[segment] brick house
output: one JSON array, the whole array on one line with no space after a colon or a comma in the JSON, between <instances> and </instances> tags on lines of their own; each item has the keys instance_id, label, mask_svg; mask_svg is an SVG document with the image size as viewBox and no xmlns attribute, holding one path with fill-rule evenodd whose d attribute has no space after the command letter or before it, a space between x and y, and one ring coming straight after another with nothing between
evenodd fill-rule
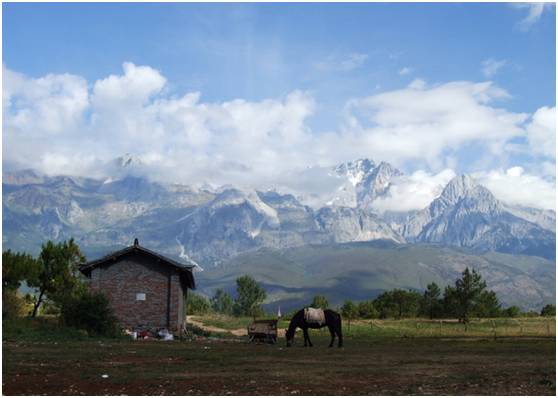
<instances>
[{"instance_id":1,"label":"brick house","mask_svg":"<svg viewBox=\"0 0 558 398\"><path fill-rule=\"evenodd\" d=\"M142 325L151 328L165 328L176 334L180 334L185 327L185 301L188 289L195 289L195 283L192 271L193 266L180 263L140 246L136 238L133 245L82 265L79 270L89 279L89 285L92 290L102 291L108 298L121 327L132 328Z\"/></svg>"}]
</instances>

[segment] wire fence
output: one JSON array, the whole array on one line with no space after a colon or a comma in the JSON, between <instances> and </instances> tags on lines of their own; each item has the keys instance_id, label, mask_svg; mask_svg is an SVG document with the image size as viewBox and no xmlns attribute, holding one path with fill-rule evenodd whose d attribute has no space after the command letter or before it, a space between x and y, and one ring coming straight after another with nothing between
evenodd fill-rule
<instances>
[{"instance_id":1,"label":"wire fence","mask_svg":"<svg viewBox=\"0 0 558 398\"><path fill-rule=\"evenodd\" d=\"M344 335L357 337L362 336L425 337L491 337L495 338L502 337L556 337L556 319L552 317L537 317L535 318L508 318L474 319L467 323L462 323L452 319L440 320L411 319L395 320L363 320L343 321Z\"/></svg>"}]
</instances>

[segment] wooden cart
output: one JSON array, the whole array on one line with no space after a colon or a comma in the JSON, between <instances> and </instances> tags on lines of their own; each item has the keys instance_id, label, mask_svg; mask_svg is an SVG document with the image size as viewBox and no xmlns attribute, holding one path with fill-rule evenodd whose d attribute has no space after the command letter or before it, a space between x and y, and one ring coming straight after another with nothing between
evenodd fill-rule
<instances>
[{"instance_id":1,"label":"wooden cart","mask_svg":"<svg viewBox=\"0 0 558 398\"><path fill-rule=\"evenodd\" d=\"M256 341L263 342L271 343L273 344L277 342L277 320L256 320L248 326L248 333L249 341L252 342Z\"/></svg>"}]
</instances>

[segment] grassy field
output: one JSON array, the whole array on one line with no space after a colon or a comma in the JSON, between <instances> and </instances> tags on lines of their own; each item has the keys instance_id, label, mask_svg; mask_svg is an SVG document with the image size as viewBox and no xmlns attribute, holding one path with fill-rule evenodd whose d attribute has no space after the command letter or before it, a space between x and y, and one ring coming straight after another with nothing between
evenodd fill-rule
<instances>
[{"instance_id":1,"label":"grassy field","mask_svg":"<svg viewBox=\"0 0 558 398\"><path fill-rule=\"evenodd\" d=\"M352 337L493 337L556 337L556 321L554 317L526 317L520 318L474 319L466 325L453 320L406 319L398 320L354 320L349 325L348 321L343 320L343 331L345 336ZM205 325L229 330L245 328L251 322L253 318L243 317L238 318L221 315L206 315L202 316L193 316ZM325 328L320 330L312 330L311 334L327 336L329 332ZM278 324L278 329L284 329L288 327L288 320L281 320Z\"/></svg>"},{"instance_id":2,"label":"grassy field","mask_svg":"<svg viewBox=\"0 0 558 398\"><path fill-rule=\"evenodd\" d=\"M397 333L371 333L375 326L357 322L345 331L345 348L326 348L329 340L325 333L312 333L314 348L304 348L299 336L294 347L288 348L283 345L249 344L245 339L236 337L227 339L212 337L166 342L150 340L98 339L85 336L81 333L55 329L55 325L50 322L48 331L16 333L26 324L20 324L19 329L4 325L2 394L11 395L29 394L74 395L126 394L141 395L231 395L302 395L306 394L369 395L420 394L452 395L555 395L555 339L542 336L529 338L509 337L471 339L458 337L442 338L426 336L419 338L400 337ZM388 331L395 321L384 321L382 327ZM413 329L413 321L399 321L408 326L409 332Z\"/></svg>"}]
</instances>

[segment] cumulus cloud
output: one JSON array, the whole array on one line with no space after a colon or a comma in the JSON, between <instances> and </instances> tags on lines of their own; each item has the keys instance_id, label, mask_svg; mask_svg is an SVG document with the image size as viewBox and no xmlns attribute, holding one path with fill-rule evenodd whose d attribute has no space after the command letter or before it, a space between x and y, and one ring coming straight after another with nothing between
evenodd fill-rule
<instances>
[{"instance_id":1,"label":"cumulus cloud","mask_svg":"<svg viewBox=\"0 0 558 398\"><path fill-rule=\"evenodd\" d=\"M372 203L372 207L380 213L388 211L393 211L397 212L404 211L419 210L428 206L435 198L439 196L443 189L447 184L456 174L452 169L445 169L438 173L433 174L423 170L419 170L408 176L403 176L395 178L386 196L377 199Z\"/></svg>"},{"instance_id":2,"label":"cumulus cloud","mask_svg":"<svg viewBox=\"0 0 558 398\"><path fill-rule=\"evenodd\" d=\"M544 107L540 107L533 115L526 127L527 133L527 137L532 153L542 155L555 160L556 142L556 108Z\"/></svg>"},{"instance_id":3,"label":"cumulus cloud","mask_svg":"<svg viewBox=\"0 0 558 398\"><path fill-rule=\"evenodd\" d=\"M547 179L526 173L521 166L516 166L503 170L494 170L486 172L480 172L473 174L478 182L486 187L499 199L509 204L527 206L546 209L555 209L555 201L556 187L554 179Z\"/></svg>"},{"instance_id":4,"label":"cumulus cloud","mask_svg":"<svg viewBox=\"0 0 558 398\"><path fill-rule=\"evenodd\" d=\"M439 167L441 155L445 152L458 151L463 145L478 142L482 142L487 150L494 155L500 155L506 141L524 134L522 123L528 118L528 114L511 112L501 108L493 107L492 102L510 97L507 92L490 82L475 83L471 82L453 82L429 87L422 81L414 81L408 88L383 93L366 98L350 101L346 111L350 133L346 135L364 147L383 158L396 162L413 159L425 161L434 168Z\"/></svg>"},{"instance_id":5,"label":"cumulus cloud","mask_svg":"<svg viewBox=\"0 0 558 398\"><path fill-rule=\"evenodd\" d=\"M406 164L422 163L427 171L413 173L391 193L400 208L420 208L450 175L446 168L458 168L457 155L464 146L477 143L481 149L476 156L499 157L509 141L517 137L527 136L527 147L550 164L554 158L555 108L542 108L532 115L508 111L494 105L510 96L506 91L490 82L453 82L431 86L422 80L414 80L408 87L348 101L341 124L325 131L313 131L309 126L309 119L314 116L317 108L316 100L306 91L294 91L282 97L251 101L240 99L221 102L206 102L198 92L178 94L172 92L162 72L150 67L124 63L122 72L89 83L82 77L66 74L32 78L4 68L3 104L4 108L3 134L4 164L12 168L34 168L49 174L76 174L96 177L111 175L115 157L130 153L141 159L143 171L153 178L171 182L228 184L260 186L281 186L299 191L311 185L334 185L331 179L298 184L295 170L302 170L309 166L328 167L348 160L366 157L387 161L400 168ZM415 197L415 204L405 202L402 197Z\"/></svg>"},{"instance_id":6,"label":"cumulus cloud","mask_svg":"<svg viewBox=\"0 0 558 398\"><path fill-rule=\"evenodd\" d=\"M81 120L84 111L88 105L88 99L87 82L81 77L68 74L55 75L51 74L35 79L30 79L18 73L3 67L4 86L3 91L3 108L6 127L16 130L22 135L35 134L58 134L66 132L68 128L76 128Z\"/></svg>"},{"instance_id":7,"label":"cumulus cloud","mask_svg":"<svg viewBox=\"0 0 558 398\"><path fill-rule=\"evenodd\" d=\"M507 61L505 60L499 60L491 58L487 59L482 62L482 71L483 75L487 78L490 78L494 76L500 69L506 65Z\"/></svg>"}]
</instances>

